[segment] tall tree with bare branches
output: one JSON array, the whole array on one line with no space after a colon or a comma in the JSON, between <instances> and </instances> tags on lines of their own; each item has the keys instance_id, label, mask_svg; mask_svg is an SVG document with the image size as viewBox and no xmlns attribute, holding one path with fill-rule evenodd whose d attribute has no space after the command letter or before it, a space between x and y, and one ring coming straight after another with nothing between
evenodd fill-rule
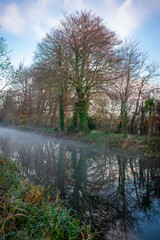
<instances>
[{"instance_id":1,"label":"tall tree with bare branches","mask_svg":"<svg viewBox=\"0 0 160 240\"><path fill-rule=\"evenodd\" d=\"M115 60L115 48L119 43L119 42L114 32L110 31L103 23L101 18L96 16L91 12L82 11L70 15L66 15L63 21L61 21L63 31L64 35L64 44L67 50L66 55L66 59L69 65L69 77L70 83L74 87L77 97L77 102L76 106L79 114L80 124L80 129L86 131L88 128L88 111L91 94L103 81L109 80L109 74L111 71L113 63Z\"/></svg>"},{"instance_id":2,"label":"tall tree with bare branches","mask_svg":"<svg viewBox=\"0 0 160 240\"><path fill-rule=\"evenodd\" d=\"M40 59L47 64L48 68L50 66L56 79L55 83L58 85L58 90L60 101L60 118L63 120L64 112L63 107L64 97L66 89L70 87L76 98L75 112L78 112L79 118L80 128L83 132L88 130L88 113L90 98L93 91L104 81L109 80L109 74L112 69L113 63L115 60L115 47L120 43L114 32L110 31L102 22L101 18L97 17L91 12L81 11L74 14L66 15L63 21L61 21L61 27L57 30L52 29L52 30L43 40L38 46L38 50L36 54L36 60ZM63 121L61 122L61 128L63 131Z\"/></svg>"}]
</instances>

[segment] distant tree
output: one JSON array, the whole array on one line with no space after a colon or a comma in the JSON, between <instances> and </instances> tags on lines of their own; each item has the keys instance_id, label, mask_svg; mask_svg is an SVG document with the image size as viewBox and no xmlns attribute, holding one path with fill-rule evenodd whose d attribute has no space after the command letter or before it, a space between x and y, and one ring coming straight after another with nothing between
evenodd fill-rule
<instances>
[{"instance_id":1,"label":"distant tree","mask_svg":"<svg viewBox=\"0 0 160 240\"><path fill-rule=\"evenodd\" d=\"M0 95L4 89L14 80L13 77L13 66L11 64L9 56L8 45L7 47L6 39L2 37L0 37Z\"/></svg>"},{"instance_id":2,"label":"distant tree","mask_svg":"<svg viewBox=\"0 0 160 240\"><path fill-rule=\"evenodd\" d=\"M158 98L155 104L155 108L154 119L155 130L156 134L160 134L160 101Z\"/></svg>"},{"instance_id":3,"label":"distant tree","mask_svg":"<svg viewBox=\"0 0 160 240\"><path fill-rule=\"evenodd\" d=\"M155 104L155 103L154 99L150 99L152 98L148 99L145 101L145 108L149 111L148 122L148 143L149 143L151 131L151 126L152 118L152 114Z\"/></svg>"},{"instance_id":4,"label":"distant tree","mask_svg":"<svg viewBox=\"0 0 160 240\"><path fill-rule=\"evenodd\" d=\"M54 87L56 89L59 100L59 109L60 123L60 127L62 131L64 130L65 114L65 107L67 99L67 97L70 91L70 87L68 81L68 64L66 60L65 59L66 49L65 49L63 32L61 30L57 29L58 30L52 29L50 33L46 34L46 36L42 41L42 42L38 44L36 53L35 54L35 60L37 65L37 63L47 69L48 69L48 73L50 74L50 79L52 79L50 82L50 86Z\"/></svg>"},{"instance_id":5,"label":"distant tree","mask_svg":"<svg viewBox=\"0 0 160 240\"><path fill-rule=\"evenodd\" d=\"M2 122L4 122L8 124L9 125L14 125L16 121L17 116L16 115L16 108L17 102L15 96L15 94L13 90L7 90L9 91L5 91L5 93L3 95L2 99L3 107L2 112L3 110L3 117Z\"/></svg>"},{"instance_id":6,"label":"distant tree","mask_svg":"<svg viewBox=\"0 0 160 240\"><path fill-rule=\"evenodd\" d=\"M119 99L121 104L120 109L120 115L119 132L121 132L123 127L124 135L127 137L129 124L128 119L128 114L132 111L130 127L131 129L131 133L134 133L134 125L136 117L137 116L141 99L149 84L149 80L152 80L155 75L158 68L156 64L149 63L149 59L148 55L140 50L137 42L129 41L125 41L120 50L119 53L121 59L115 69L115 75L116 75L115 79L112 83L113 93Z\"/></svg>"},{"instance_id":7,"label":"distant tree","mask_svg":"<svg viewBox=\"0 0 160 240\"><path fill-rule=\"evenodd\" d=\"M59 97L57 93L57 89L55 86L54 78L55 80L55 74L51 73L51 70L44 64L42 63L38 63L32 67L32 79L33 83L34 95L35 110L37 121L37 126L44 126L57 127L57 119L59 104Z\"/></svg>"}]
</instances>

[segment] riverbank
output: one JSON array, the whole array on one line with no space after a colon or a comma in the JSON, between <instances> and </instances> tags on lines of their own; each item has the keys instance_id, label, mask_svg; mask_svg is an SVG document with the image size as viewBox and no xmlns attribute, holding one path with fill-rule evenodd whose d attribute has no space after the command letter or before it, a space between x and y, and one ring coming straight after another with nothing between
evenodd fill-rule
<instances>
[{"instance_id":1,"label":"riverbank","mask_svg":"<svg viewBox=\"0 0 160 240\"><path fill-rule=\"evenodd\" d=\"M13 239L40 239L38 240L47 239L55 239L59 240L76 239L84 239L88 240L95 239L95 236L91 234L89 230L89 226L83 225L71 215L71 211L64 208L61 204L58 198L54 201L50 201L50 195L45 193L44 187L34 185L33 183L29 181L25 175L21 171L21 166L0 154L0 224L0 239Z\"/></svg>"},{"instance_id":2,"label":"riverbank","mask_svg":"<svg viewBox=\"0 0 160 240\"><path fill-rule=\"evenodd\" d=\"M151 137L148 145L148 137L146 136L134 135L130 135L126 138L125 139L123 134L119 134L109 133L108 134L98 131L93 130L88 133L76 132L68 132L66 131L62 132L57 130L59 129L47 128L40 128L28 126L18 126L17 129L25 131L40 133L60 138L64 138L86 142L92 144L103 146L107 146L120 151L124 151L128 153L139 154L141 155L159 157L160 155L160 137Z\"/></svg>"}]
</instances>

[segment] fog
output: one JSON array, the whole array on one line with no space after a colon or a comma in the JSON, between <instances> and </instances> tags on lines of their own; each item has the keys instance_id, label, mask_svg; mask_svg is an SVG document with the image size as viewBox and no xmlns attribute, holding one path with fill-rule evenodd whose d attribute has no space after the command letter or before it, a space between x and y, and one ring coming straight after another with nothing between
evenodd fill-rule
<instances>
[{"instance_id":1,"label":"fog","mask_svg":"<svg viewBox=\"0 0 160 240\"><path fill-rule=\"evenodd\" d=\"M21 166L27 177L37 184L43 185L47 189L50 185L52 199L56 198L57 192L65 205L73 207L75 216L98 230L102 239L110 239L114 240L119 239L147 239L149 240L154 239L145 236L157 237L160 232L156 230L159 223L160 215L160 209L159 205L160 197L160 163L158 159L148 159L144 157L129 156L128 154L105 148L65 139L59 139L47 136L41 134L31 133L5 128L0 128L0 151L21 163ZM152 229L148 230L152 224Z\"/></svg>"}]
</instances>

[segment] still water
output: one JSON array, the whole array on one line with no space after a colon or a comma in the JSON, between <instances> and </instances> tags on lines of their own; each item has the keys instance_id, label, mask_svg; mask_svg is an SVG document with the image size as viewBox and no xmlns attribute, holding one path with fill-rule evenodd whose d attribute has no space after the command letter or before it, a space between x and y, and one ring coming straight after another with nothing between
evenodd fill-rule
<instances>
[{"instance_id":1,"label":"still water","mask_svg":"<svg viewBox=\"0 0 160 240\"><path fill-rule=\"evenodd\" d=\"M31 180L46 187L50 186L53 198L59 193L60 198L69 206L71 206L76 216L94 228L98 229L101 239L114 240L160 240L160 159L133 156L114 151L110 149L97 147L68 140L59 139L38 134L22 132L22 131L0 128L0 151L16 160L20 162L25 172Z\"/></svg>"}]
</instances>

